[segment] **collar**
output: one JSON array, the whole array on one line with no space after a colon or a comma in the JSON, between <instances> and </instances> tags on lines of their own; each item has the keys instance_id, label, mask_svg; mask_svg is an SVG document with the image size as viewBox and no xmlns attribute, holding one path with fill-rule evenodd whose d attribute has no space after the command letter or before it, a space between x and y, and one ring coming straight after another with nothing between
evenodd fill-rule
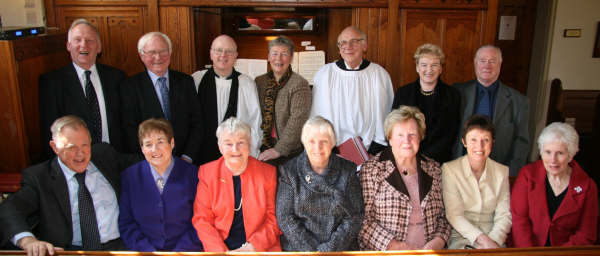
<instances>
[{"instance_id":1,"label":"collar","mask_svg":"<svg viewBox=\"0 0 600 256\"><path fill-rule=\"evenodd\" d=\"M467 177L474 176L470 166L470 163L468 159L468 155L464 155L461 160L462 170L465 177ZM479 181L482 181L487 179L489 171L488 172L490 164L491 166L490 159L488 156L485 163L484 170L483 170Z\"/></svg>"},{"instance_id":2,"label":"collar","mask_svg":"<svg viewBox=\"0 0 600 256\"><path fill-rule=\"evenodd\" d=\"M298 162L301 166L297 169L301 170L299 174L301 179L306 183L316 185L325 183L331 185L335 184L340 177L340 170L336 167L341 166L337 163L338 159L333 152L330 154L327 166L322 174L315 172L310 164L310 160L308 158L307 152L303 151ZM311 180L315 181L317 182L311 182Z\"/></svg>"},{"instance_id":3,"label":"collar","mask_svg":"<svg viewBox=\"0 0 600 256\"><path fill-rule=\"evenodd\" d=\"M76 71L77 75L79 78L83 78L85 81L85 73L84 73L86 70L82 68L75 63L73 61L73 65ZM91 75L99 74L98 73L95 63L90 67L89 71L91 71Z\"/></svg>"},{"instance_id":4,"label":"collar","mask_svg":"<svg viewBox=\"0 0 600 256\"><path fill-rule=\"evenodd\" d=\"M157 80L162 76L159 76L153 73L152 71L148 70L147 71L148 75L149 75L153 85L155 85L157 84ZM162 77L165 77L166 79L166 83L168 88L169 86L169 72L168 69Z\"/></svg>"},{"instance_id":5,"label":"collar","mask_svg":"<svg viewBox=\"0 0 600 256\"><path fill-rule=\"evenodd\" d=\"M60 167L67 181L74 177L74 176L77 172L74 171L68 167L63 163L59 157L57 157L57 160ZM87 174L86 175L99 171L95 165L90 161L86 169Z\"/></svg>"},{"instance_id":6,"label":"collar","mask_svg":"<svg viewBox=\"0 0 600 256\"><path fill-rule=\"evenodd\" d=\"M341 59L340 59L334 63L341 69L347 71L360 71L368 67L370 63L368 60L364 59L361 62L357 69L349 69L345 60Z\"/></svg>"},{"instance_id":7,"label":"collar","mask_svg":"<svg viewBox=\"0 0 600 256\"><path fill-rule=\"evenodd\" d=\"M213 70L213 71L215 75L215 78L225 80L230 80L234 78L235 77L237 76L235 74L236 72L235 68L232 68L232 70L230 74L226 76L221 76L217 73L214 71L214 67Z\"/></svg>"},{"instance_id":8,"label":"collar","mask_svg":"<svg viewBox=\"0 0 600 256\"><path fill-rule=\"evenodd\" d=\"M173 156L171 157L171 161L169 165L166 169L162 176L158 173L154 167L147 161L146 161L150 167L151 173L155 181L159 178L163 178L166 184L166 182L168 179L171 173L174 166L175 160Z\"/></svg>"},{"instance_id":9,"label":"collar","mask_svg":"<svg viewBox=\"0 0 600 256\"><path fill-rule=\"evenodd\" d=\"M487 90L489 93L494 94L496 93L499 87L499 81L497 80L491 84L491 85L487 87L483 85L476 79L476 81L475 79L477 85L478 91L485 90Z\"/></svg>"}]
</instances>

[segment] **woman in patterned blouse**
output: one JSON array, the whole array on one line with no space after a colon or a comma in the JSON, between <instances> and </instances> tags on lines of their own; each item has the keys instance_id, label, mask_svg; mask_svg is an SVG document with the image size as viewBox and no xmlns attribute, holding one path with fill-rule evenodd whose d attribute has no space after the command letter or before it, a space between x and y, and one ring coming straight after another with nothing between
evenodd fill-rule
<instances>
[{"instance_id":1,"label":"woman in patterned blouse","mask_svg":"<svg viewBox=\"0 0 600 256\"><path fill-rule=\"evenodd\" d=\"M417 107L402 106L389 114L384 123L385 134L391 146L364 163L361 169L360 177L365 205L365 215L362 228L359 234L359 246L364 250L401 250L424 249L442 249L447 241L450 233L450 228L445 216L445 209L442 201L441 182L441 171L439 163L432 159L418 154L420 141L425 137L425 125L424 116Z\"/></svg>"}]
</instances>

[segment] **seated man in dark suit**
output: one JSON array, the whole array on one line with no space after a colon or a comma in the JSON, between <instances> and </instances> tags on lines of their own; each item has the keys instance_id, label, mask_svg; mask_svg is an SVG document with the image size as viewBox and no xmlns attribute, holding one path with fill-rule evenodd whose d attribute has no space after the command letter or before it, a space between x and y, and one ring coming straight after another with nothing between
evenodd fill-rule
<instances>
[{"instance_id":1,"label":"seated man in dark suit","mask_svg":"<svg viewBox=\"0 0 600 256\"><path fill-rule=\"evenodd\" d=\"M101 45L100 36L97 29L85 19L78 19L73 22L68 32L67 49L70 53L73 63L59 69L41 75L39 81L39 95L40 121L44 159L49 159L53 154L47 143L50 139L50 126L57 118L67 115L75 115L81 118L88 124L93 144L101 142L109 143L118 150L121 150L120 100L118 86L125 77L125 73L112 67L96 63L96 57L101 51Z\"/></svg>"},{"instance_id":2,"label":"seated man in dark suit","mask_svg":"<svg viewBox=\"0 0 600 256\"><path fill-rule=\"evenodd\" d=\"M126 152L141 154L137 133L139 124L150 118L166 118L173 127L175 144L173 154L181 157L190 163L199 159L198 154L203 135L201 108L197 98L193 79L189 75L169 69L172 46L170 39L165 34L158 32L149 32L140 38L138 42L138 50L141 59L147 69L127 79L121 84L122 123L125 136Z\"/></svg>"},{"instance_id":3,"label":"seated man in dark suit","mask_svg":"<svg viewBox=\"0 0 600 256\"><path fill-rule=\"evenodd\" d=\"M127 160L116 152L110 145L102 143L91 146L90 134L84 122L73 114L58 119L51 125L52 139L49 144L57 156L52 159L25 169L22 173L21 189L0 204L0 247L9 241L26 251L28 255L43 255L47 252L53 254L56 249L75 250L121 250L125 248L119 236L118 224L119 206L117 199L120 191L120 171L135 162L136 158Z\"/></svg>"}]
</instances>

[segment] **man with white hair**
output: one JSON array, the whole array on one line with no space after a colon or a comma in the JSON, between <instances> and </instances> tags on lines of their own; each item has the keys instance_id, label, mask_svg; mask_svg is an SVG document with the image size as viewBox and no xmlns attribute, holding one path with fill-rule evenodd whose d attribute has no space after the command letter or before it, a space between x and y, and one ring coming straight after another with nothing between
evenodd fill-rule
<instances>
[{"instance_id":1,"label":"man with white hair","mask_svg":"<svg viewBox=\"0 0 600 256\"><path fill-rule=\"evenodd\" d=\"M226 35L220 35L213 40L210 51L210 57L213 63L212 67L206 70L198 71L192 74L197 89L198 97L202 110L203 123L205 127L204 137L205 141L202 146L200 163L206 163L218 159L221 155L217 143L215 132L219 124L231 117L235 117L251 126L251 139L250 154L254 157L258 157L260 147L262 143L261 112L257 89L254 80L247 75L240 73L233 68L237 58L237 46L233 38Z\"/></svg>"},{"instance_id":2,"label":"man with white hair","mask_svg":"<svg viewBox=\"0 0 600 256\"><path fill-rule=\"evenodd\" d=\"M120 119L120 113L119 84L126 76L123 71L109 66L96 63L97 55L101 53L101 42L99 32L91 23L84 19L77 19L72 24L68 31L67 49L73 63L59 69L41 75L39 79L39 103L42 150L45 158L50 158L53 153L47 142L51 139L50 126L59 117L71 114L79 117L87 123L92 137L92 143L107 142L117 149L122 149L122 139Z\"/></svg>"},{"instance_id":3,"label":"man with white hair","mask_svg":"<svg viewBox=\"0 0 600 256\"><path fill-rule=\"evenodd\" d=\"M137 134L139 124L150 118L166 118L173 126L175 145L173 154L181 157L190 163L197 163L199 158L198 153L202 143L203 129L200 106L197 100L193 80L188 74L169 69L170 59L172 52L172 44L168 36L160 32L149 32L141 37L138 42L138 53L147 70L126 79L121 86L122 119L125 136L126 152L141 153Z\"/></svg>"},{"instance_id":4,"label":"man with white hair","mask_svg":"<svg viewBox=\"0 0 600 256\"><path fill-rule=\"evenodd\" d=\"M356 27L351 26L344 29L338 37L337 43L341 59L333 63L326 64L316 73L314 78L313 99L311 113L311 117L319 115L332 122L337 138L336 146L351 138L359 136L370 154L374 155L383 149L387 144L384 133L383 124L385 118L391 109L394 95L391 79L387 71L379 65L363 58L367 48L367 38L365 33Z\"/></svg>"},{"instance_id":5,"label":"man with white hair","mask_svg":"<svg viewBox=\"0 0 600 256\"><path fill-rule=\"evenodd\" d=\"M525 165L529 150L531 141L528 128L529 116L529 102L527 98L517 91L500 82L499 78L502 61L501 49L492 45L484 45L477 50L474 60L476 79L463 83L453 85L459 91L461 98L460 110L462 114L460 125L461 128L468 118L475 114L482 114L491 118L496 129L495 139L490 158L502 164L509 166L510 170L510 176L516 176L521 168ZM462 143L460 143L462 134L458 134L457 142L454 153L455 159L465 154Z\"/></svg>"}]
</instances>

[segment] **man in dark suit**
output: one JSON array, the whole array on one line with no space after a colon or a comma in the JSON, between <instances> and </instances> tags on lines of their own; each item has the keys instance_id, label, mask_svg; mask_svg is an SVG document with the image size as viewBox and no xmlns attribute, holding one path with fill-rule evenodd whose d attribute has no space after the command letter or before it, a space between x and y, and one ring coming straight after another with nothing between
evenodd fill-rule
<instances>
[{"instance_id":1,"label":"man in dark suit","mask_svg":"<svg viewBox=\"0 0 600 256\"><path fill-rule=\"evenodd\" d=\"M460 124L462 132L462 126L470 116L477 113L489 116L493 121L495 128L495 136L492 151L490 157L494 160L510 167L510 176L516 176L521 167L525 165L530 149L530 138L528 126L529 118L529 100L517 91L507 86L498 80L502 62L502 54L498 47L490 45L484 45L477 50L474 61L476 80L454 85L461 95L461 110L462 116ZM459 133L455 150L455 157L461 156L465 153L460 139L462 134Z\"/></svg>"},{"instance_id":2,"label":"man in dark suit","mask_svg":"<svg viewBox=\"0 0 600 256\"><path fill-rule=\"evenodd\" d=\"M175 147L173 152L176 156L180 156L190 163L199 159L198 154L202 140L202 122L200 105L197 98L193 80L191 76L174 70L169 69L172 46L170 39L164 34L159 32L149 32L140 38L138 42L138 50L141 59L147 70L126 79L121 86L122 122L125 138L125 147L127 152L141 154L137 133L139 124L150 118L164 118L170 121L174 131Z\"/></svg>"},{"instance_id":3,"label":"man in dark suit","mask_svg":"<svg viewBox=\"0 0 600 256\"><path fill-rule=\"evenodd\" d=\"M50 158L53 154L47 143L50 139L50 126L57 118L67 115L76 115L85 121L90 130L93 144L101 142L111 143L117 150L121 149L120 103L118 86L125 77L125 73L112 67L96 63L96 57L101 51L101 43L99 34L96 28L85 19L78 19L73 22L68 32L67 49L70 53L73 63L54 71L41 75L39 81L39 100L41 135L44 155L46 159Z\"/></svg>"},{"instance_id":4,"label":"man in dark suit","mask_svg":"<svg viewBox=\"0 0 600 256\"><path fill-rule=\"evenodd\" d=\"M52 138L49 144L57 156L44 162L25 169L22 173L21 188L0 205L0 246L6 245L8 241L26 251L28 255L43 255L47 252L53 254L55 250L120 250L125 248L119 236L118 223L119 208L117 199L120 191L120 172L136 159L124 160L109 144L101 143L91 146L90 134L84 121L73 115L58 118L51 126Z\"/></svg>"}]
</instances>

